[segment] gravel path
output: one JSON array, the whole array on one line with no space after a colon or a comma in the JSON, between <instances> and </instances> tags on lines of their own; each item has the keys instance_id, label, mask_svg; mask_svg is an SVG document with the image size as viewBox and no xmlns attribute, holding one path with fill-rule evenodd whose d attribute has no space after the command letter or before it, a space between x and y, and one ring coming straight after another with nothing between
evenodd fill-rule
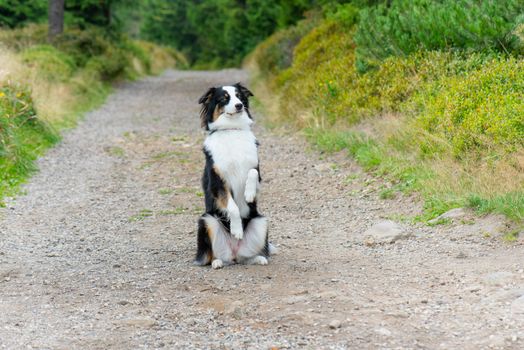
<instances>
[{"instance_id":1,"label":"gravel path","mask_svg":"<svg viewBox=\"0 0 524 350\"><path fill-rule=\"evenodd\" d=\"M404 223L402 219L421 210L413 198L378 199L383 184L366 175L343 155L326 156L312 150L298 137L266 131L258 125L256 133L261 143L262 198L259 205L270 221L270 237L280 251L267 266L232 266L218 271L191 265L196 245L196 221L204 204L199 185L203 162L196 100L209 85L248 80L245 71L226 70L217 72L173 72L120 86L103 107L89 114L77 128L66 133L64 141L39 162L41 170L25 187L25 193L0 211L0 347L7 349L134 349L138 348L261 349L275 348L340 349L444 349L524 349L524 242L504 243L500 236L505 227L502 219L496 217L474 218L467 213L453 223L433 227ZM392 239L368 230L383 219L395 220L399 227L385 226Z\"/></svg>"}]
</instances>

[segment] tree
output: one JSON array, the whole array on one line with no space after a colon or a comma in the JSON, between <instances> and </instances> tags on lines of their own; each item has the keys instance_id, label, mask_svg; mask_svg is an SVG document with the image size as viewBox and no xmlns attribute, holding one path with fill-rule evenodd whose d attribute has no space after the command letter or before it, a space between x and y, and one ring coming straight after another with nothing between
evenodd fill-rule
<instances>
[{"instance_id":1,"label":"tree","mask_svg":"<svg viewBox=\"0 0 524 350\"><path fill-rule=\"evenodd\" d=\"M51 42L55 37L63 32L64 24L64 0L49 0L48 14L49 18L48 37Z\"/></svg>"}]
</instances>

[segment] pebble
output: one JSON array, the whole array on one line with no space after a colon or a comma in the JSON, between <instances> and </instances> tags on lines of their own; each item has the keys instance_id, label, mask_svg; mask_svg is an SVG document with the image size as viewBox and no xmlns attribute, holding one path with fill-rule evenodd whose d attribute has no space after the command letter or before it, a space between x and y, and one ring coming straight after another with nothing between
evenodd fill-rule
<instances>
[{"instance_id":1,"label":"pebble","mask_svg":"<svg viewBox=\"0 0 524 350\"><path fill-rule=\"evenodd\" d=\"M433 224L437 223L441 220L445 219L449 219L451 220L460 218L465 216L466 215L466 211L462 208L454 208L444 213L433 219L428 221L428 223Z\"/></svg>"},{"instance_id":2,"label":"pebble","mask_svg":"<svg viewBox=\"0 0 524 350\"><path fill-rule=\"evenodd\" d=\"M332 329L336 329L340 328L342 324L341 323L339 320L333 320L329 323L329 327Z\"/></svg>"},{"instance_id":3,"label":"pebble","mask_svg":"<svg viewBox=\"0 0 524 350\"><path fill-rule=\"evenodd\" d=\"M390 220L385 220L375 224L370 228L364 232L364 243L369 246L376 245L374 244L393 243L398 240L407 238L412 236L412 234L403 230L398 224Z\"/></svg>"}]
</instances>

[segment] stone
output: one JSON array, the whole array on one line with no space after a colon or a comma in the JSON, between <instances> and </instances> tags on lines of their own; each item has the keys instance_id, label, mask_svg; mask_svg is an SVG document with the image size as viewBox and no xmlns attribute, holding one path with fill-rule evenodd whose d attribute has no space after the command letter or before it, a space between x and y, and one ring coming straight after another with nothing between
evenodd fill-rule
<instances>
[{"instance_id":1,"label":"stone","mask_svg":"<svg viewBox=\"0 0 524 350\"><path fill-rule=\"evenodd\" d=\"M383 327L381 327L376 329L375 328L375 332L383 336L388 337L392 335L392 332L389 330Z\"/></svg>"},{"instance_id":2,"label":"stone","mask_svg":"<svg viewBox=\"0 0 524 350\"><path fill-rule=\"evenodd\" d=\"M441 220L446 220L444 219L452 220L460 218L465 216L466 215L466 211L462 208L454 208L444 213L433 219L428 221L428 223L433 224L437 223Z\"/></svg>"},{"instance_id":3,"label":"stone","mask_svg":"<svg viewBox=\"0 0 524 350\"><path fill-rule=\"evenodd\" d=\"M364 233L364 243L369 246L376 244L393 243L401 239L409 238L411 235L410 233L406 232L396 223L390 220L384 220L374 225L370 228Z\"/></svg>"},{"instance_id":4,"label":"stone","mask_svg":"<svg viewBox=\"0 0 524 350\"><path fill-rule=\"evenodd\" d=\"M329 328L333 329L337 329L341 327L341 322L338 320L332 320L329 324Z\"/></svg>"}]
</instances>

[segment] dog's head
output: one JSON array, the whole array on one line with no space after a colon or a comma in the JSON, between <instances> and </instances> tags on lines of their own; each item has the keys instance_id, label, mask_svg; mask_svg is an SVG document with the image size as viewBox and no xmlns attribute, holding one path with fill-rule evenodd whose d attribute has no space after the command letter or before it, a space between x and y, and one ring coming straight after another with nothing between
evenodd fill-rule
<instances>
[{"instance_id":1,"label":"dog's head","mask_svg":"<svg viewBox=\"0 0 524 350\"><path fill-rule=\"evenodd\" d=\"M218 87L212 87L198 100L202 106L200 114L201 122L201 126L207 130L213 130L233 128L238 128L243 129L249 127L253 122L249 110L249 97L254 95L248 89L239 83L234 85Z\"/></svg>"}]
</instances>

